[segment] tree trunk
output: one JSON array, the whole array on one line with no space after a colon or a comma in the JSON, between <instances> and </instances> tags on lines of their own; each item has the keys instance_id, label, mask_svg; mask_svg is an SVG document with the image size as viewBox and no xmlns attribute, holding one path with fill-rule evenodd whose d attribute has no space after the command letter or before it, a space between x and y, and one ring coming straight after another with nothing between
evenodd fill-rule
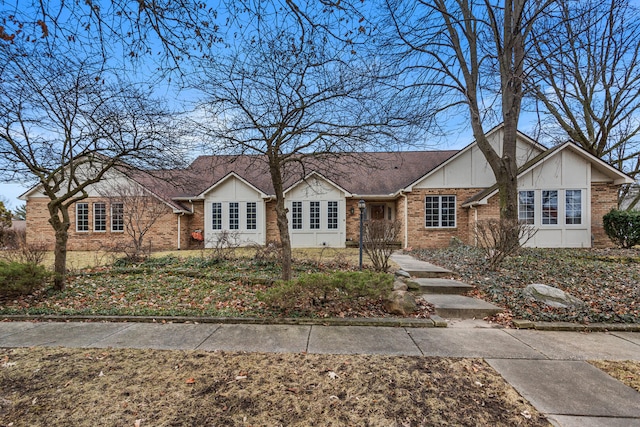
<instances>
[{"instance_id":1,"label":"tree trunk","mask_svg":"<svg viewBox=\"0 0 640 427\"><path fill-rule=\"evenodd\" d=\"M54 289L58 291L64 290L66 283L66 266L67 252L68 230L70 223L66 207L49 203L50 218L49 221L55 232L54 261Z\"/></svg>"},{"instance_id":2,"label":"tree trunk","mask_svg":"<svg viewBox=\"0 0 640 427\"><path fill-rule=\"evenodd\" d=\"M288 225L287 210L285 206L284 193L284 189L281 166L278 157L274 158L270 157L269 165L272 181L276 196L276 216L282 249L281 257L282 279L286 281L291 280L292 274L292 256L291 243Z\"/></svg>"}]
</instances>

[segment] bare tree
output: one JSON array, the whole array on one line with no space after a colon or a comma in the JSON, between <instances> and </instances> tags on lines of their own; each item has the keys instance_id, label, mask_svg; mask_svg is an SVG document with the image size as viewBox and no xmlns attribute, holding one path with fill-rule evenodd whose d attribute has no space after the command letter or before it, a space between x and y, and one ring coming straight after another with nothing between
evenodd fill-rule
<instances>
[{"instance_id":1,"label":"bare tree","mask_svg":"<svg viewBox=\"0 0 640 427\"><path fill-rule=\"evenodd\" d=\"M124 233L128 238L124 244L116 244L113 249L124 252L128 259L137 261L145 258L145 237L152 227L165 215L170 211L167 205L146 189L131 180L122 180L114 179L98 183L96 187L101 195L109 200L110 204L112 217L115 222L114 226Z\"/></svg>"},{"instance_id":2,"label":"bare tree","mask_svg":"<svg viewBox=\"0 0 640 427\"><path fill-rule=\"evenodd\" d=\"M403 106L385 103L385 88L374 84L378 71L373 60L369 63L353 54L347 45L334 46L322 31L312 26L300 30L300 22L286 13L265 25L258 21L253 31L246 28L231 47L227 55L218 57L216 62L205 64L203 77L198 79L197 88L205 94L201 108L205 112L207 125L206 132L216 151L231 154L254 154L257 162L266 162L276 198L275 208L282 250L283 279L288 280L291 275L291 245L284 195L286 180L294 174L304 177L310 163L330 165L331 153L351 151L360 152L368 144L375 144L391 136L390 128L401 125L394 110Z\"/></svg>"},{"instance_id":3,"label":"bare tree","mask_svg":"<svg viewBox=\"0 0 640 427\"><path fill-rule=\"evenodd\" d=\"M540 14L547 11L552 1L505 0L494 4L488 1L468 0L386 0L386 9L394 32L388 44L392 52L401 58L411 85L423 88L430 97L429 102L438 103L438 111L450 114L453 108L464 107L469 115L474 138L493 171L499 189L500 215L505 220L517 220L517 181L516 140L522 102L525 92L524 82L526 77L525 60L528 52L532 29ZM503 123L502 153L495 150L486 137L486 130L499 123ZM515 232L509 237L515 241L518 237Z\"/></svg>"},{"instance_id":4,"label":"bare tree","mask_svg":"<svg viewBox=\"0 0 640 427\"><path fill-rule=\"evenodd\" d=\"M531 56L530 83L533 94L542 106L544 116L541 131L556 142L564 142L568 137L589 152L634 177L640 173L640 11L627 0L613 0L605 1L589 0L577 2L560 2L560 15L555 19L543 19L534 27L535 49ZM638 197L630 205L631 209L639 202Z\"/></svg>"},{"instance_id":5,"label":"bare tree","mask_svg":"<svg viewBox=\"0 0 640 427\"><path fill-rule=\"evenodd\" d=\"M170 158L171 150L167 144L167 129L171 128L168 117L161 105L139 87L123 82L104 69L101 64L77 60L63 55L25 54L16 44L0 44L0 169L3 180L35 179L40 191L48 197L49 222L55 231L55 287L62 290L65 284L68 231L70 224L69 207L88 196L87 189L101 180L110 169L126 161L139 166L157 158L163 148L162 158Z\"/></svg>"}]
</instances>

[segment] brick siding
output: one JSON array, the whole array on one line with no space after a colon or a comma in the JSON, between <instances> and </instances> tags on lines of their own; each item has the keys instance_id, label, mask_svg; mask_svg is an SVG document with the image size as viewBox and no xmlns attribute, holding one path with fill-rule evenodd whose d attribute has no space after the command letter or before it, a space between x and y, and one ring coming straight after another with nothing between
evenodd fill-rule
<instances>
[{"instance_id":1,"label":"brick siding","mask_svg":"<svg viewBox=\"0 0 640 427\"><path fill-rule=\"evenodd\" d=\"M618 198L618 186L611 184L598 184L592 183L591 200L591 230L593 238L593 247L599 248L608 247L614 247L613 243L605 233L603 225L603 216L613 208L617 208Z\"/></svg>"}]
</instances>

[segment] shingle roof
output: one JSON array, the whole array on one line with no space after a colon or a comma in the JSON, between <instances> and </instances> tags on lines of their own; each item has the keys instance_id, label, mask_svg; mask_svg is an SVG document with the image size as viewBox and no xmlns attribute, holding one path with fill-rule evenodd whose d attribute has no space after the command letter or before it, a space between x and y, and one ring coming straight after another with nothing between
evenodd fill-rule
<instances>
[{"instance_id":1,"label":"shingle roof","mask_svg":"<svg viewBox=\"0 0 640 427\"><path fill-rule=\"evenodd\" d=\"M395 193L421 177L458 152L457 150L447 150L445 151L426 151L351 153L335 154L322 157L308 157L304 159L300 158L286 166L284 179L285 189L307 176L312 172L316 172L353 194L364 195L383 195ZM240 176L263 193L273 195L274 191L265 156L199 156L185 172L191 176L191 187L183 196L189 193L194 196L200 194L232 172Z\"/></svg>"}]
</instances>

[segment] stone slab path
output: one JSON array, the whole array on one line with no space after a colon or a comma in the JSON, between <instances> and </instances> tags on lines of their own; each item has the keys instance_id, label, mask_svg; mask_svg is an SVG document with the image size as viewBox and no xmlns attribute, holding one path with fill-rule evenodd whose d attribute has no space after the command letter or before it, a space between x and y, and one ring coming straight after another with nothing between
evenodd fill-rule
<instances>
[{"instance_id":1,"label":"stone slab path","mask_svg":"<svg viewBox=\"0 0 640 427\"><path fill-rule=\"evenodd\" d=\"M434 305L436 314L444 318L480 319L502 312L501 308L482 300L461 295L460 294L470 290L474 287L465 283L449 278L455 274L448 270L427 262L418 260L406 254L394 253L391 258L400 268L411 276L407 281L409 285L421 298Z\"/></svg>"}]
</instances>

